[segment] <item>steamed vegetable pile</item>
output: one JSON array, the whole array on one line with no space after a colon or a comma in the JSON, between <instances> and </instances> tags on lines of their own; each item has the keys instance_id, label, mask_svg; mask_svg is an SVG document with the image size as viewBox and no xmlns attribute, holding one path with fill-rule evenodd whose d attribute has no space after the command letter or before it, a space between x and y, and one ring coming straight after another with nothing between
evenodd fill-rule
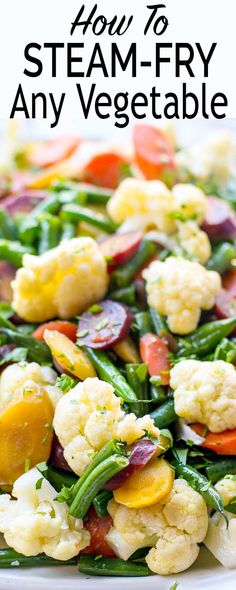
<instances>
[{"instance_id":1,"label":"steamed vegetable pile","mask_svg":"<svg viewBox=\"0 0 236 590\"><path fill-rule=\"evenodd\" d=\"M147 126L137 126L131 147L127 152L71 138L35 143L21 147L1 182L0 225L0 529L9 548L0 550L0 567L78 564L80 572L92 575L128 576L167 575L183 571L195 562L202 542L225 567L236 567L236 178L236 148L226 136L178 152L167 133Z\"/></svg>"}]
</instances>

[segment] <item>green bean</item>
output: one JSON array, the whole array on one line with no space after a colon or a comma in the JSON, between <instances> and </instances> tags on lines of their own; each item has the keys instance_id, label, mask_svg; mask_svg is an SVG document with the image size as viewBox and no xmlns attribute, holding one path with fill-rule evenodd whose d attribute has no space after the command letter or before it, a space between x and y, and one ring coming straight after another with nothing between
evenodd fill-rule
<instances>
[{"instance_id":1,"label":"green bean","mask_svg":"<svg viewBox=\"0 0 236 590\"><path fill-rule=\"evenodd\" d=\"M86 467L81 477L75 484L71 490L70 497L70 504L74 500L78 491L80 487L87 479L93 470L99 465L114 454L121 455L124 448L124 445L112 439L103 446L94 456L91 463Z\"/></svg>"},{"instance_id":2,"label":"green bean","mask_svg":"<svg viewBox=\"0 0 236 590\"><path fill-rule=\"evenodd\" d=\"M151 398L155 404L159 406L165 402L167 397L165 389L161 386L157 386L157 387L153 384L151 384L150 392Z\"/></svg>"},{"instance_id":3,"label":"green bean","mask_svg":"<svg viewBox=\"0 0 236 590\"><path fill-rule=\"evenodd\" d=\"M17 239L17 228L15 224L12 219L11 219L9 214L5 209L1 208L0 209L0 237L4 239L15 240Z\"/></svg>"},{"instance_id":4,"label":"green bean","mask_svg":"<svg viewBox=\"0 0 236 590\"><path fill-rule=\"evenodd\" d=\"M39 255L40 255L49 250L57 246L60 241L60 237L61 223L59 218L55 216L49 214L45 214L40 217L39 222L40 231L39 238L38 251Z\"/></svg>"},{"instance_id":5,"label":"green bean","mask_svg":"<svg viewBox=\"0 0 236 590\"><path fill-rule=\"evenodd\" d=\"M150 551L150 547L144 547L139 549L138 549L130 556L129 561L134 561L138 562L139 560L143 560L143 558L145 558L149 552Z\"/></svg>"},{"instance_id":6,"label":"green bean","mask_svg":"<svg viewBox=\"0 0 236 590\"><path fill-rule=\"evenodd\" d=\"M160 430L159 440L159 444L157 446L157 456L159 456L164 453L166 452L173 447L173 438L172 434L169 429L164 428Z\"/></svg>"},{"instance_id":7,"label":"green bean","mask_svg":"<svg viewBox=\"0 0 236 590\"><path fill-rule=\"evenodd\" d=\"M231 474L233 475L236 474L236 458L232 457L233 458L225 458L209 465L205 468L205 471L208 478L212 483L214 483L221 479L226 475Z\"/></svg>"},{"instance_id":8,"label":"green bean","mask_svg":"<svg viewBox=\"0 0 236 590\"><path fill-rule=\"evenodd\" d=\"M122 576L127 577L132 576L130 577L149 576L149 571L147 566L143 564L139 564L134 562L126 561L116 558L95 557L87 555L80 556L78 563L79 571L85 574L99 576L116 576L120 577Z\"/></svg>"},{"instance_id":9,"label":"green bean","mask_svg":"<svg viewBox=\"0 0 236 590\"><path fill-rule=\"evenodd\" d=\"M77 518L84 518L95 497L104 486L106 482L123 469L129 465L129 461L125 456L114 454L95 467L88 477L83 482L79 481L77 489L77 493L69 509L69 514Z\"/></svg>"},{"instance_id":10,"label":"green bean","mask_svg":"<svg viewBox=\"0 0 236 590\"><path fill-rule=\"evenodd\" d=\"M147 366L144 364L130 363L125 365L127 375L127 379L129 384L135 392L139 402L143 402L148 400L148 385ZM147 412L147 403L132 403L130 409L130 411L134 412L137 417L143 417ZM143 370L143 376L140 374Z\"/></svg>"},{"instance_id":11,"label":"green bean","mask_svg":"<svg viewBox=\"0 0 236 590\"><path fill-rule=\"evenodd\" d=\"M74 202L80 204L85 204L85 203L101 205L106 205L110 199L113 193L107 189L97 187L97 186L84 183L77 183L68 181L63 182L57 182L53 187L54 192L67 192L71 193L71 197L70 202Z\"/></svg>"},{"instance_id":12,"label":"green bean","mask_svg":"<svg viewBox=\"0 0 236 590\"><path fill-rule=\"evenodd\" d=\"M236 250L235 246L231 243L227 242L223 242L216 247L211 257L208 261L206 266L209 270L213 270L219 272L217 273L223 274L232 268L231 262L236 256Z\"/></svg>"},{"instance_id":13,"label":"green bean","mask_svg":"<svg viewBox=\"0 0 236 590\"><path fill-rule=\"evenodd\" d=\"M191 487L202 495L208 505L215 510L221 512L219 513L224 514L224 510L222 500L218 492L205 476L201 474L193 467L175 460L174 465L177 476L185 479Z\"/></svg>"},{"instance_id":14,"label":"green bean","mask_svg":"<svg viewBox=\"0 0 236 590\"><path fill-rule=\"evenodd\" d=\"M154 331L157 335L161 337L164 336L167 341L169 349L175 353L178 349L178 344L177 340L174 336L169 330L167 325L163 317L154 309L150 307L150 315L154 330Z\"/></svg>"},{"instance_id":15,"label":"green bean","mask_svg":"<svg viewBox=\"0 0 236 590\"><path fill-rule=\"evenodd\" d=\"M51 355L50 351L48 347L45 343L35 339L35 338L24 334L19 331L14 331L10 329L4 327L0 329L0 334L5 336L7 343L12 343L17 345L28 349L28 354L27 356L28 360L34 361L39 363L46 364L51 363Z\"/></svg>"},{"instance_id":16,"label":"green bean","mask_svg":"<svg viewBox=\"0 0 236 590\"><path fill-rule=\"evenodd\" d=\"M194 353L200 356L204 356L212 352L223 338L227 337L232 332L236 326L236 316L235 316L228 319L210 322L201 326L189 336L179 339L180 344L178 356L189 356Z\"/></svg>"},{"instance_id":17,"label":"green bean","mask_svg":"<svg viewBox=\"0 0 236 590\"><path fill-rule=\"evenodd\" d=\"M236 360L236 344L226 338L224 338L219 344L215 350L214 356L213 360L223 360L230 363L235 364Z\"/></svg>"},{"instance_id":18,"label":"green bean","mask_svg":"<svg viewBox=\"0 0 236 590\"><path fill-rule=\"evenodd\" d=\"M76 235L76 225L68 221L66 223L66 221L63 223L61 237L61 241L64 240L69 240L75 237Z\"/></svg>"},{"instance_id":19,"label":"green bean","mask_svg":"<svg viewBox=\"0 0 236 590\"><path fill-rule=\"evenodd\" d=\"M170 399L161 405L150 414L151 417L154 421L155 425L159 427L160 429L165 428L174 422L177 418L177 417L174 406L174 400Z\"/></svg>"},{"instance_id":20,"label":"green bean","mask_svg":"<svg viewBox=\"0 0 236 590\"><path fill-rule=\"evenodd\" d=\"M3 328L7 328L11 330L16 331L16 327L5 315L5 314L0 312L0 327Z\"/></svg>"},{"instance_id":21,"label":"green bean","mask_svg":"<svg viewBox=\"0 0 236 590\"><path fill-rule=\"evenodd\" d=\"M137 401L137 397L135 393L117 368L107 356L104 351L100 350L95 350L85 347L85 350L100 378L114 386L115 393L125 401L131 403Z\"/></svg>"},{"instance_id":22,"label":"green bean","mask_svg":"<svg viewBox=\"0 0 236 590\"><path fill-rule=\"evenodd\" d=\"M57 492L61 491L64 486L69 488L73 485L78 481L78 477L72 473L63 471L55 468L45 463L41 463L36 466L39 471L51 484Z\"/></svg>"},{"instance_id":23,"label":"green bean","mask_svg":"<svg viewBox=\"0 0 236 590\"><path fill-rule=\"evenodd\" d=\"M136 314L135 315L135 324L137 327L139 333L139 337L145 336L144 335L149 332L152 332L152 325L149 311L145 311L147 312L140 312Z\"/></svg>"},{"instance_id":24,"label":"green bean","mask_svg":"<svg viewBox=\"0 0 236 590\"><path fill-rule=\"evenodd\" d=\"M19 236L21 241L25 244L32 244L36 239L38 235L39 229L39 224L38 220L40 216L44 213L49 213L53 215L58 211L60 205L59 196L55 194L39 203L23 221L19 228Z\"/></svg>"},{"instance_id":25,"label":"green bean","mask_svg":"<svg viewBox=\"0 0 236 590\"><path fill-rule=\"evenodd\" d=\"M0 239L0 259L8 262L17 268L22 266L22 261L24 254L35 254L35 250L31 247L27 247L23 245L17 241L11 241Z\"/></svg>"},{"instance_id":26,"label":"green bean","mask_svg":"<svg viewBox=\"0 0 236 590\"><path fill-rule=\"evenodd\" d=\"M135 254L130 261L128 261L125 265L121 266L114 271L111 276L112 285L113 285L119 288L123 288L129 286L132 282L138 272L143 266L151 257L154 253L156 249L155 245L151 242L147 240L143 240L138 250Z\"/></svg>"},{"instance_id":27,"label":"green bean","mask_svg":"<svg viewBox=\"0 0 236 590\"><path fill-rule=\"evenodd\" d=\"M82 221L86 222L91 225L97 227L103 231L107 233L113 233L116 231L116 227L111 220L110 220L103 215L94 213L92 210L72 204L67 204L62 207L61 212L61 219L64 220L74 222L78 222Z\"/></svg>"},{"instance_id":28,"label":"green bean","mask_svg":"<svg viewBox=\"0 0 236 590\"><path fill-rule=\"evenodd\" d=\"M93 503L93 505L97 515L101 518L102 518L108 515L108 512L107 507L108 503L113 497L113 493L105 490L101 492L94 498Z\"/></svg>"},{"instance_id":29,"label":"green bean","mask_svg":"<svg viewBox=\"0 0 236 590\"><path fill-rule=\"evenodd\" d=\"M65 561L58 560L51 558L44 554L28 557L17 552L13 549L9 548L0 549L0 568L35 567L59 566L76 565L77 561L75 558Z\"/></svg>"},{"instance_id":30,"label":"green bean","mask_svg":"<svg viewBox=\"0 0 236 590\"><path fill-rule=\"evenodd\" d=\"M161 336L165 334L169 331L167 327L166 323L164 319L156 310L151 307L150 306L150 311L151 321L152 321L155 332L158 336Z\"/></svg>"},{"instance_id":31,"label":"green bean","mask_svg":"<svg viewBox=\"0 0 236 590\"><path fill-rule=\"evenodd\" d=\"M231 514L236 514L236 503L233 499L229 504L225 506L225 510L228 512L233 513Z\"/></svg>"},{"instance_id":32,"label":"green bean","mask_svg":"<svg viewBox=\"0 0 236 590\"><path fill-rule=\"evenodd\" d=\"M131 306L135 305L136 301L135 296L135 289L134 285L130 285L130 286L123 288L115 290L109 293L109 298L116 301L124 303Z\"/></svg>"}]
</instances>

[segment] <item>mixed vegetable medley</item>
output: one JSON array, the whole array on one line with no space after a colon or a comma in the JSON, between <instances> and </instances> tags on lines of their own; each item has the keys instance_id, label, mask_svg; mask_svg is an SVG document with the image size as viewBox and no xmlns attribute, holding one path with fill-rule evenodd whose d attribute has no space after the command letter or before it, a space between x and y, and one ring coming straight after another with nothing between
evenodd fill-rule
<instances>
[{"instance_id":1,"label":"mixed vegetable medley","mask_svg":"<svg viewBox=\"0 0 236 590\"><path fill-rule=\"evenodd\" d=\"M236 146L226 133L187 148L180 149L171 133L140 124L134 130L132 140L123 148L69 137L20 145L0 180L0 524L7 547L0 550L0 568L77 564L80 572L93 575L126 576L168 575L186 570L195 562L203 543L225 567L236 568Z\"/></svg>"}]
</instances>

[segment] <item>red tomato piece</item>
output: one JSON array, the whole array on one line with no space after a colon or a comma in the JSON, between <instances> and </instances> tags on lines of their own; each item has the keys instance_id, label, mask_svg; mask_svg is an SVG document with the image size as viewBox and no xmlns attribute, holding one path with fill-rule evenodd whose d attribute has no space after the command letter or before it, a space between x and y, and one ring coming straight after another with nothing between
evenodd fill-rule
<instances>
[{"instance_id":1,"label":"red tomato piece","mask_svg":"<svg viewBox=\"0 0 236 590\"><path fill-rule=\"evenodd\" d=\"M41 325L33 332L32 336L39 340L43 341L44 339L44 332L45 330L49 330L53 331L55 330L63 334L75 343L76 339L77 326L71 322L60 320L55 320Z\"/></svg>"},{"instance_id":2,"label":"red tomato piece","mask_svg":"<svg viewBox=\"0 0 236 590\"><path fill-rule=\"evenodd\" d=\"M38 167L46 168L55 164L63 160L71 155L76 148L80 142L77 137L64 137L60 138L44 141L46 142L40 142L34 147L29 159L31 164Z\"/></svg>"},{"instance_id":3,"label":"red tomato piece","mask_svg":"<svg viewBox=\"0 0 236 590\"><path fill-rule=\"evenodd\" d=\"M162 385L169 385L169 379L170 363L168 359L169 351L168 347L163 339L151 333L148 333L141 337L140 342L140 354L143 361L148 367L148 371L150 376L160 376L162 379Z\"/></svg>"},{"instance_id":4,"label":"red tomato piece","mask_svg":"<svg viewBox=\"0 0 236 590\"><path fill-rule=\"evenodd\" d=\"M170 142L164 133L160 130L151 126L145 125L137 125L134 129L134 136L135 158L136 163L144 175L147 180L162 179L166 173L173 173L176 167L174 157L174 152Z\"/></svg>"},{"instance_id":5,"label":"red tomato piece","mask_svg":"<svg viewBox=\"0 0 236 590\"><path fill-rule=\"evenodd\" d=\"M105 538L110 529L112 525L112 520L110 516L107 516L103 518L98 517L93 507L91 507L87 515L88 519L85 522L84 527L89 531L91 538L89 547L82 550L81 554L102 555L106 557L114 557L114 553L107 542Z\"/></svg>"},{"instance_id":6,"label":"red tomato piece","mask_svg":"<svg viewBox=\"0 0 236 590\"><path fill-rule=\"evenodd\" d=\"M123 169L129 162L119 154L111 152L107 152L105 153L99 153L93 156L89 162L85 166L82 173L82 180L89 183L106 188L112 189L116 189L122 179L123 175Z\"/></svg>"},{"instance_id":7,"label":"red tomato piece","mask_svg":"<svg viewBox=\"0 0 236 590\"><path fill-rule=\"evenodd\" d=\"M194 423L196 424L191 424L191 428L199 435L204 437L205 439L201 446L209 449L220 455L236 455L236 429L232 430L228 430L218 433L213 433L209 431L204 435L205 426L199 423Z\"/></svg>"},{"instance_id":8,"label":"red tomato piece","mask_svg":"<svg viewBox=\"0 0 236 590\"><path fill-rule=\"evenodd\" d=\"M138 231L122 234L116 234L104 240L99 246L102 253L107 259L108 271L112 272L115 268L124 264L129 261L138 249L142 239L142 233Z\"/></svg>"}]
</instances>

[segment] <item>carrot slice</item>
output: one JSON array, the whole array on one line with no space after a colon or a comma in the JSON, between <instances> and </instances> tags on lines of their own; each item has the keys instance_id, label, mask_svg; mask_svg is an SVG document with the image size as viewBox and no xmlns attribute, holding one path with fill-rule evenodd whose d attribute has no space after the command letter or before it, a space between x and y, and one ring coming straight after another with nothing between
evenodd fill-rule
<instances>
[{"instance_id":1,"label":"carrot slice","mask_svg":"<svg viewBox=\"0 0 236 590\"><path fill-rule=\"evenodd\" d=\"M71 155L80 142L77 137L63 137L55 139L49 140L43 142L39 142L33 146L32 150L29 155L29 159L31 164L35 166L40 167L46 168L57 163Z\"/></svg>"},{"instance_id":2,"label":"carrot slice","mask_svg":"<svg viewBox=\"0 0 236 590\"><path fill-rule=\"evenodd\" d=\"M169 379L170 363L168 359L169 350L165 342L159 337L151 333L146 333L140 340L140 354L143 361L148 367L148 371L150 376L158 376L162 378L162 385L169 385Z\"/></svg>"},{"instance_id":3,"label":"carrot slice","mask_svg":"<svg viewBox=\"0 0 236 590\"><path fill-rule=\"evenodd\" d=\"M134 136L135 158L136 163L144 175L147 180L164 179L165 174L173 173L175 169L174 152L170 143L166 135L160 130L151 126L145 125L137 125L134 129Z\"/></svg>"},{"instance_id":4,"label":"carrot slice","mask_svg":"<svg viewBox=\"0 0 236 590\"><path fill-rule=\"evenodd\" d=\"M2 484L11 484L22 474L26 468L30 468L43 461L47 461L49 457L52 443L53 431L51 426L54 412L52 404L45 390L37 385L37 388L25 388L11 403L0 416L0 480Z\"/></svg>"},{"instance_id":5,"label":"carrot slice","mask_svg":"<svg viewBox=\"0 0 236 590\"><path fill-rule=\"evenodd\" d=\"M82 381L88 378L96 377L96 373L92 364L85 352L84 352L79 348L68 338L63 334L55 330L45 330L44 339L51 351L54 364L59 373L65 373L72 377L76 377Z\"/></svg>"},{"instance_id":6,"label":"carrot slice","mask_svg":"<svg viewBox=\"0 0 236 590\"><path fill-rule=\"evenodd\" d=\"M228 430L218 433L207 432L206 435L204 434L205 426L199 423L191 424L191 428L200 436L204 436L205 440L201 446L208 449L213 451L217 454L222 455L236 455L236 429Z\"/></svg>"},{"instance_id":7,"label":"carrot slice","mask_svg":"<svg viewBox=\"0 0 236 590\"><path fill-rule=\"evenodd\" d=\"M160 502L171 490L173 483L174 473L170 464L163 459L151 459L144 468L130 476L120 488L116 489L113 493L114 497L117 502L130 508L144 508Z\"/></svg>"},{"instance_id":8,"label":"carrot slice","mask_svg":"<svg viewBox=\"0 0 236 590\"><path fill-rule=\"evenodd\" d=\"M102 555L106 557L114 557L114 552L110 547L106 540L106 536L110 529L112 525L112 520L110 516L107 516L103 518L98 517L93 507L91 507L87 515L87 518L85 524L85 528L89 531L90 535L90 545L81 552L82 554L97 555Z\"/></svg>"},{"instance_id":9,"label":"carrot slice","mask_svg":"<svg viewBox=\"0 0 236 590\"><path fill-rule=\"evenodd\" d=\"M74 342L76 342L76 338L77 326L71 322L60 320L55 320L57 321L53 321L45 323L41 325L33 332L32 336L36 338L38 340L43 341L44 339L44 334L45 330L56 331L61 333Z\"/></svg>"},{"instance_id":10,"label":"carrot slice","mask_svg":"<svg viewBox=\"0 0 236 590\"><path fill-rule=\"evenodd\" d=\"M124 167L128 165L127 159L125 159L120 155L116 153L110 152L104 153L99 153L93 156L90 160L85 166L82 173L82 180L95 185L107 188L114 189L118 186L122 179L123 175L123 171Z\"/></svg>"}]
</instances>

